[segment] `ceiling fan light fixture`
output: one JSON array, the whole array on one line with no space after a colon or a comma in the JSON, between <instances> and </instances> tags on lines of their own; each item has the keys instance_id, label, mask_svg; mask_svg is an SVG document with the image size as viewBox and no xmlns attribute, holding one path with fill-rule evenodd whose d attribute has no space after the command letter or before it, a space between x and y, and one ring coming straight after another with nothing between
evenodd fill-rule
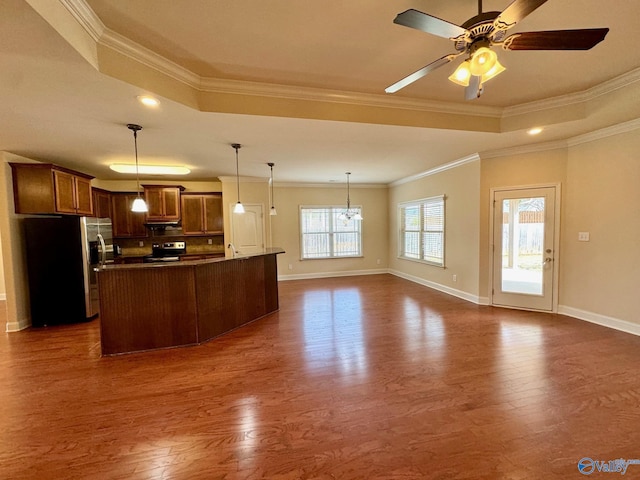
<instances>
[{"instance_id":1,"label":"ceiling fan light fixture","mask_svg":"<svg viewBox=\"0 0 640 480\"><path fill-rule=\"evenodd\" d=\"M496 59L496 61L493 67L487 72L483 75L482 76L482 83L484 83L493 78L501 73L507 69Z\"/></svg>"},{"instance_id":2,"label":"ceiling fan light fixture","mask_svg":"<svg viewBox=\"0 0 640 480\"><path fill-rule=\"evenodd\" d=\"M460 64L451 76L447 78L452 82L465 87L469 85L471 75L470 68L470 64L469 60L466 60Z\"/></svg>"},{"instance_id":3,"label":"ceiling fan light fixture","mask_svg":"<svg viewBox=\"0 0 640 480\"><path fill-rule=\"evenodd\" d=\"M497 61L497 54L487 47L481 47L474 52L470 64L470 71L472 75L478 76L482 76L488 73L495 65Z\"/></svg>"}]
</instances>

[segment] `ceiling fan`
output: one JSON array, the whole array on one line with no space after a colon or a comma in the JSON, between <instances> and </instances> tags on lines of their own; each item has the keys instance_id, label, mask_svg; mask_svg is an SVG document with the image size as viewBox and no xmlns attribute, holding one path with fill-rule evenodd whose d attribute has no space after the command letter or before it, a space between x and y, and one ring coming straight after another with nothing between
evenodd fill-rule
<instances>
[{"instance_id":1,"label":"ceiling fan","mask_svg":"<svg viewBox=\"0 0 640 480\"><path fill-rule=\"evenodd\" d=\"M465 99L470 100L479 97L483 90L483 84L506 69L498 61L496 53L490 47L499 46L506 50L588 50L603 40L608 32L608 28L544 31L515 33L505 38L507 31L548 0L515 0L502 12L482 12L482 0L478 0L478 14L459 26L449 22L413 9L401 13L396 16L394 23L412 28L441 37L448 38L454 42L456 52L446 55L411 74L385 89L386 93L394 93L428 74L436 69L449 63L460 55L467 54L467 58L448 79L465 87Z\"/></svg>"}]
</instances>

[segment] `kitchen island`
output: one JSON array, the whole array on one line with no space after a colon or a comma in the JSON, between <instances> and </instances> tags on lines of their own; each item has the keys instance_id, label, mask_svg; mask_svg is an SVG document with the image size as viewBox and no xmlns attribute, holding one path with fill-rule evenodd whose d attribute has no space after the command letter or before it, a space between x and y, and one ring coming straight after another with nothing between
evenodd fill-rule
<instances>
[{"instance_id":1,"label":"kitchen island","mask_svg":"<svg viewBox=\"0 0 640 480\"><path fill-rule=\"evenodd\" d=\"M199 344L278 310L278 291L276 255L285 251L280 248L270 248L260 253L171 263L109 265L98 270L98 284L100 303L100 321L102 354L107 355Z\"/></svg>"}]
</instances>

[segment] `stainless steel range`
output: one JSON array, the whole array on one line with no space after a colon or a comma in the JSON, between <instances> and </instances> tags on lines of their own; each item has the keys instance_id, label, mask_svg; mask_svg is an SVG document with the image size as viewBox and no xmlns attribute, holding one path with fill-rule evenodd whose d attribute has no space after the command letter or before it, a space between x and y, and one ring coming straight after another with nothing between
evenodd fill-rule
<instances>
[{"instance_id":1,"label":"stainless steel range","mask_svg":"<svg viewBox=\"0 0 640 480\"><path fill-rule=\"evenodd\" d=\"M154 243L152 246L152 254L148 255L143 258L144 263L171 262L180 261L179 255L186 254L186 242L182 241L178 241L176 242Z\"/></svg>"}]
</instances>

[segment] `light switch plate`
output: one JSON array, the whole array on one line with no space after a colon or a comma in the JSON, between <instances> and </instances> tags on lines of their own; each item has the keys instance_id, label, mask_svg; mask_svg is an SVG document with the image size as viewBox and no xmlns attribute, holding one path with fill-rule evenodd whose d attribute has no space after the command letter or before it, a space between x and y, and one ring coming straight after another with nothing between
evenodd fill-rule
<instances>
[{"instance_id":1,"label":"light switch plate","mask_svg":"<svg viewBox=\"0 0 640 480\"><path fill-rule=\"evenodd\" d=\"M589 232L579 232L578 235L578 240L581 241L587 242L590 240L590 236Z\"/></svg>"}]
</instances>

